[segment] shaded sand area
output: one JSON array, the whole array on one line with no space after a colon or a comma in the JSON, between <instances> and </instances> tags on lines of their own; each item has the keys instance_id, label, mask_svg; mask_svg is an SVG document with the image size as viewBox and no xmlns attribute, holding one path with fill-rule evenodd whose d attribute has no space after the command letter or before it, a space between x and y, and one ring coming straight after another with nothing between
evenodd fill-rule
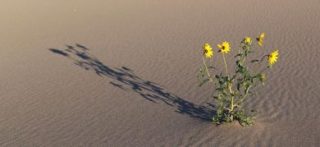
<instances>
[{"instance_id":1,"label":"shaded sand area","mask_svg":"<svg viewBox=\"0 0 320 147\"><path fill-rule=\"evenodd\" d=\"M183 0L133 0L129 1L109 0L93 0L89 1L73 0L45 0L2 0L0 7L1 26L0 31L0 146L213 146L319 146L320 142L320 58L320 0L269 0L265 1L247 0L230 1L222 0L205 0L201 1ZM204 42L215 44L225 40L231 41L234 50L241 39L246 36L255 36L262 32L266 32L265 45L259 56L276 48L280 50L280 60L267 75L268 80L265 86L257 88L258 95L249 98L246 106L256 109L258 113L256 124L251 127L241 127L237 124L215 126L209 121L214 113L213 102L209 97L212 91L211 86L197 87L196 74L201 64L201 48ZM213 61L218 69L223 69L223 63L218 55ZM226 60L231 63L231 57Z\"/></svg>"}]
</instances>

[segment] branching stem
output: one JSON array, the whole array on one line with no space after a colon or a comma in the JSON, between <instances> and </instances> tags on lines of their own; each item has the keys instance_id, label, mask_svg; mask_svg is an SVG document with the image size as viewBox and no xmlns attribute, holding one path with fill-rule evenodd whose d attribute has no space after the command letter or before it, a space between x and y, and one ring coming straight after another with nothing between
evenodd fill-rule
<instances>
[{"instance_id":1,"label":"branching stem","mask_svg":"<svg viewBox=\"0 0 320 147\"><path fill-rule=\"evenodd\" d=\"M232 85L231 81L227 81L228 83L227 82L228 89L231 95L230 107L229 111L232 112L234 111L234 106L235 108L234 101L234 93L232 89ZM222 53L225 66L225 71L227 76L229 76L228 73L228 68L226 60L225 55ZM232 120L232 115L231 118Z\"/></svg>"}]
</instances>

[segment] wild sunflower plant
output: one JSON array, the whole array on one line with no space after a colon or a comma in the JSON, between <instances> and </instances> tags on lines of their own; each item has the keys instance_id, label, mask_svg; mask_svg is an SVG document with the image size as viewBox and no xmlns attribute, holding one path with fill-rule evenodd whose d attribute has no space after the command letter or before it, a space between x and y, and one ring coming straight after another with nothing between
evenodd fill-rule
<instances>
[{"instance_id":1,"label":"wild sunflower plant","mask_svg":"<svg viewBox=\"0 0 320 147\"><path fill-rule=\"evenodd\" d=\"M228 122L238 121L242 126L252 125L254 122L254 118L255 114L253 110L250 111L250 113L243 108L243 104L248 96L252 96L254 94L253 90L260 84L264 84L266 77L266 70L270 70L277 61L279 57L279 51L280 50L276 49L270 53L265 55L260 58L249 61L248 57L255 52L264 51L262 49L265 37L265 33L261 33L256 39L254 44L251 37L246 37L241 41L238 52L233 58L235 59L235 65L233 73L229 73L226 59L231 57L227 55L231 52L231 45L229 42L225 41L217 45L218 52L222 57L225 68L223 72L217 73L213 76L211 72L214 68L213 63L211 59L216 55L212 47L208 42L203 45L203 55L202 59L203 63L198 74L198 78L200 83L199 86L209 83L213 85L215 90L212 96L215 100L216 115L212 119L215 124L220 124ZM251 68L251 64L257 64L262 69L257 71L252 69ZM214 72L217 70L213 70Z\"/></svg>"}]
</instances>

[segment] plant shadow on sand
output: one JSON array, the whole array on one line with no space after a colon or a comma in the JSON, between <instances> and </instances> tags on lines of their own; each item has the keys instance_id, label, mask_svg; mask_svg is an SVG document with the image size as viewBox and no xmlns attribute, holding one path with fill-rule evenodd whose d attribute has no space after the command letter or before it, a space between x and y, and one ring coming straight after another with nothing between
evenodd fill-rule
<instances>
[{"instance_id":1,"label":"plant shadow on sand","mask_svg":"<svg viewBox=\"0 0 320 147\"><path fill-rule=\"evenodd\" d=\"M205 105L197 105L173 94L169 92L155 83L147 80L145 80L134 74L133 70L127 67L112 68L104 64L100 60L89 53L90 49L83 45L79 44L75 44L74 46L66 45L65 49L50 48L49 51L57 55L60 55L68 59L72 60L75 64L83 69L90 71L94 71L97 75L105 77L112 79L110 83L112 85L123 90L131 90L147 100L156 103L159 101L161 101L170 106L176 108L178 113L189 115L190 117L197 118L204 121L211 121L212 117L215 113L214 106L208 103L204 106Z\"/></svg>"}]
</instances>

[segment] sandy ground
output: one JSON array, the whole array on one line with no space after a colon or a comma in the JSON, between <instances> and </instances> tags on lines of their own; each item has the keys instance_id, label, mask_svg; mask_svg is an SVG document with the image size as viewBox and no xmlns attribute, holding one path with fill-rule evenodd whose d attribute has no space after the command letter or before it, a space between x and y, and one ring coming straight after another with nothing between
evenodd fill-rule
<instances>
[{"instance_id":1,"label":"sandy ground","mask_svg":"<svg viewBox=\"0 0 320 147\"><path fill-rule=\"evenodd\" d=\"M320 0L267 0L263 1L249 0L228 1L224 0L130 0L125 1L115 0L27 0L2 0L0 7L0 45L0 146L173 146L320 146L320 140L320 81L320 24ZM236 124L215 126L208 120L214 111L207 105L213 101L208 99L212 88L208 86L198 88L196 74L201 63L201 47L204 42L215 44L226 39L235 45L245 36L256 36L261 32L266 32L265 53L279 47L281 56L279 62L268 75L268 81L266 85L257 89L258 94L254 97L250 97L247 106L258 110L257 123L251 127L241 127ZM222 63L217 56L215 60L217 68L223 68Z\"/></svg>"}]
</instances>

